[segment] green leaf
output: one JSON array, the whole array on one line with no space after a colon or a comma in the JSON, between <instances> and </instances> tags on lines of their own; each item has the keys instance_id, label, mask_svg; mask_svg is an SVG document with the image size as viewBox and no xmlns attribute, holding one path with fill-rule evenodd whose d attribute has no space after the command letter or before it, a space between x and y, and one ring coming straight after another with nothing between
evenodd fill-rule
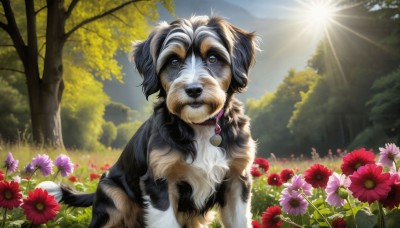
<instances>
[{"instance_id":1,"label":"green leaf","mask_svg":"<svg viewBox=\"0 0 400 228\"><path fill-rule=\"evenodd\" d=\"M388 228L394 228L399 226L400 222L400 209L395 209L386 214L385 218L386 220L386 224Z\"/></svg>"},{"instance_id":2,"label":"green leaf","mask_svg":"<svg viewBox=\"0 0 400 228\"><path fill-rule=\"evenodd\" d=\"M356 222L358 227L367 228L373 228L376 224L377 223L377 219L376 215L372 214L369 210L368 208L361 208L356 215Z\"/></svg>"}]
</instances>

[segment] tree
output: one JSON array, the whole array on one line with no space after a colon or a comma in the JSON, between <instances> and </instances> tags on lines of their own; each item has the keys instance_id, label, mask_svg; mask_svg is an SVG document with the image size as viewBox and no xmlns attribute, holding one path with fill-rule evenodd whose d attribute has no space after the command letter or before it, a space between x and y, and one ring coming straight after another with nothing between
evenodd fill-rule
<instances>
[{"instance_id":1,"label":"tree","mask_svg":"<svg viewBox=\"0 0 400 228\"><path fill-rule=\"evenodd\" d=\"M277 155L290 155L294 150L292 142L293 138L287 126L290 118L294 109L294 105L300 100L300 94L308 91L311 85L313 85L320 76L315 73L312 69L308 69L301 71L296 71L292 69L288 73L281 85L277 89L274 94L270 95L266 94L258 101L249 101L250 107L250 112L252 119L252 135L258 142L258 147L260 156L269 156L269 153L273 152Z\"/></svg>"},{"instance_id":2,"label":"tree","mask_svg":"<svg viewBox=\"0 0 400 228\"><path fill-rule=\"evenodd\" d=\"M19 1L1 0L2 7L0 11L0 37L8 36L7 43L2 42L0 52L18 56L21 64L17 64L17 68L11 68L7 66L0 66L0 70L5 70L24 73L27 84L31 117L33 140L38 143L63 147L60 112L60 108L64 87L64 71L65 67L64 58L69 59L73 65L96 75L103 79L107 79L113 76L121 80L122 76L120 67L114 57L117 49L127 50L132 40L143 38L148 28L147 18L155 20L158 16L156 9L159 2L172 12L171 0L148 1L134 0L116 1L98 0L95 4L91 1L69 0L25 0L24 5Z\"/></svg>"}]
</instances>

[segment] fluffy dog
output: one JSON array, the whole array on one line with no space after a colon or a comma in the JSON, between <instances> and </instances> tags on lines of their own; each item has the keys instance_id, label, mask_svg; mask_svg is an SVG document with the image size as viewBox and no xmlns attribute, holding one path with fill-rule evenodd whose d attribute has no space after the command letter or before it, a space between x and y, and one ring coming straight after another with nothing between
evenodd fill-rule
<instances>
[{"instance_id":1,"label":"fluffy dog","mask_svg":"<svg viewBox=\"0 0 400 228\"><path fill-rule=\"evenodd\" d=\"M59 188L62 193L61 202L72 206L83 207L93 205L93 215L90 227L160 227L164 228L183 227L206 227L212 220L212 208L218 208L220 220L224 227L235 228L251 227L250 199L251 177L249 171L255 155L255 144L250 134L249 119L244 115L241 103L233 97L234 93L243 91L247 87L249 69L255 61L255 37L253 33L246 32L218 17L195 16L188 19L179 19L169 24L164 22L159 24L145 41L134 43L132 55L137 69L143 78L142 89L147 98L150 94L158 93L158 101L155 105L153 114L141 127L126 146L117 162L101 178L96 192L87 194L79 193L64 185Z\"/></svg>"}]
</instances>

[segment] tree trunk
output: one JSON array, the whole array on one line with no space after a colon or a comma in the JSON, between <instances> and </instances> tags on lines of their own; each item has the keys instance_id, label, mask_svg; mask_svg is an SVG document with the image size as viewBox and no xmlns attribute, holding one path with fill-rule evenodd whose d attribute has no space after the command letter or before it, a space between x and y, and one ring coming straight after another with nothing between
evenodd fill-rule
<instances>
[{"instance_id":1,"label":"tree trunk","mask_svg":"<svg viewBox=\"0 0 400 228\"><path fill-rule=\"evenodd\" d=\"M38 56L37 47L37 40L33 40L29 43L29 36L35 38L36 31L33 30L36 29L34 14L29 17L28 12L28 4L26 4L27 8L27 22L34 25L28 27L28 61L25 65L28 87L32 126L33 140L38 144L59 147L64 147L63 143L60 111L61 109L60 104L64 86L63 81L63 74L62 53L65 42L65 34L64 30L65 22L65 14L63 6L63 1L59 1L47 0L47 11L46 48L43 75L40 79L39 74L37 56ZM26 0L26 3L30 2L33 9L33 0Z\"/></svg>"}]
</instances>

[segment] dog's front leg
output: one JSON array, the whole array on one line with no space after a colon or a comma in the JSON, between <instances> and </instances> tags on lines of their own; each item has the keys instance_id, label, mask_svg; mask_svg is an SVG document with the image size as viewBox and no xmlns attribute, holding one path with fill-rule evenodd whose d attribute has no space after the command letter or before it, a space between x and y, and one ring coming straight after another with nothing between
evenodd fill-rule
<instances>
[{"instance_id":1,"label":"dog's front leg","mask_svg":"<svg viewBox=\"0 0 400 228\"><path fill-rule=\"evenodd\" d=\"M153 206L151 202L150 200L145 214L145 219L146 227L153 228L179 228L181 227L178 223L173 210L172 206L170 206L166 209L158 209Z\"/></svg>"},{"instance_id":2,"label":"dog's front leg","mask_svg":"<svg viewBox=\"0 0 400 228\"><path fill-rule=\"evenodd\" d=\"M251 179L242 176L240 177L232 178L229 182L225 194L225 204L221 207L220 212L221 222L225 228L250 228L251 226L250 198L251 184Z\"/></svg>"}]
</instances>

